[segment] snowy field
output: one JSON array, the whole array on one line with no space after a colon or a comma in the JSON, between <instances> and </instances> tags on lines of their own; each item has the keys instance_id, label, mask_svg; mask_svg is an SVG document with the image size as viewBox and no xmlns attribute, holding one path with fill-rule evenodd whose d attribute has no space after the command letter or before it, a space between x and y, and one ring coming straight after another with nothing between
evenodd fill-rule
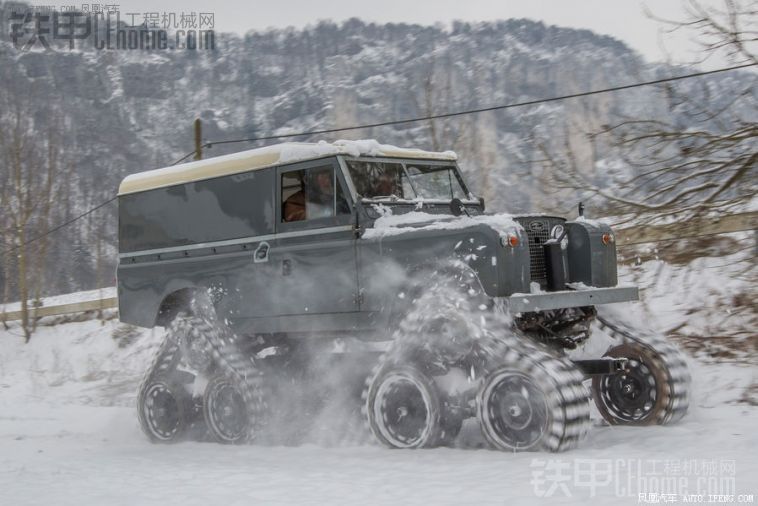
<instances>
[{"instance_id":1,"label":"snowy field","mask_svg":"<svg viewBox=\"0 0 758 506\"><path fill-rule=\"evenodd\" d=\"M123 505L374 504L499 504L635 504L665 501L651 493L674 492L678 503L683 502L682 494L706 494L697 502L716 502L716 493L758 496L758 409L755 405L756 359L752 352L727 358L703 348L689 358L694 379L692 408L682 423L669 427L632 428L603 426L597 419L581 448L560 454L534 453L508 454L485 449L475 422L466 425L454 448L410 451L390 450L362 441L343 441L338 444L306 444L298 447L253 445L236 447L190 442L169 446L151 445L140 432L133 403L140 378L162 336L160 331L134 331L113 319L103 322L92 320L41 326L26 346L17 327L0 331L0 505ZM686 270L651 260L635 271L635 277L646 286L646 305L639 304L636 311L659 310L657 325L685 336L710 325L721 311L717 304L721 297L755 288L724 268L710 270L714 274L698 276L689 284L681 282ZM697 259L697 272L708 272L710 266L728 263L727 257ZM649 280L656 271L666 273L665 289ZM737 314L736 329L752 324ZM745 264L737 257L734 269Z\"/></svg>"}]
</instances>

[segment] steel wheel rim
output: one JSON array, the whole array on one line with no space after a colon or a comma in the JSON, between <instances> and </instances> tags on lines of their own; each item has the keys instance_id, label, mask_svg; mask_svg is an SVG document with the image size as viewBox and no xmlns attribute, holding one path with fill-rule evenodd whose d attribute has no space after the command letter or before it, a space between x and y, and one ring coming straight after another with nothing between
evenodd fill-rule
<instances>
[{"instance_id":1,"label":"steel wheel rim","mask_svg":"<svg viewBox=\"0 0 758 506\"><path fill-rule=\"evenodd\" d=\"M493 378L487 385L483 393L485 423L491 434L495 437L505 446L515 449L523 450L531 448L539 443L546 432L549 421L549 415L547 401L543 389L524 373L517 371L504 371Z\"/></svg>"},{"instance_id":2,"label":"steel wheel rim","mask_svg":"<svg viewBox=\"0 0 758 506\"><path fill-rule=\"evenodd\" d=\"M227 441L235 441L243 437L248 424L246 404L243 396L235 386L226 380L214 384L211 388L207 400L207 406L210 424L217 435Z\"/></svg>"},{"instance_id":3,"label":"steel wheel rim","mask_svg":"<svg viewBox=\"0 0 758 506\"><path fill-rule=\"evenodd\" d=\"M157 439L164 440L169 440L176 436L180 429L181 425L181 414L178 400L169 387L163 383L156 383L151 385L145 394L145 401L143 407L143 412L148 423L148 426L151 432Z\"/></svg>"},{"instance_id":4,"label":"steel wheel rim","mask_svg":"<svg viewBox=\"0 0 758 506\"><path fill-rule=\"evenodd\" d=\"M630 359L628 366L628 372L611 376L606 376L601 379L600 392L602 400L607 409L615 418L627 422L637 422L645 420L653 413L658 399L657 384L656 379L652 371L645 363L638 359Z\"/></svg>"},{"instance_id":5,"label":"steel wheel rim","mask_svg":"<svg viewBox=\"0 0 758 506\"><path fill-rule=\"evenodd\" d=\"M412 376L400 373L394 373L385 377L377 389L374 404L374 417L377 422L377 427L382 436L395 447L408 448L420 446L427 439L432 427L432 403L427 390L415 380Z\"/></svg>"}]
</instances>

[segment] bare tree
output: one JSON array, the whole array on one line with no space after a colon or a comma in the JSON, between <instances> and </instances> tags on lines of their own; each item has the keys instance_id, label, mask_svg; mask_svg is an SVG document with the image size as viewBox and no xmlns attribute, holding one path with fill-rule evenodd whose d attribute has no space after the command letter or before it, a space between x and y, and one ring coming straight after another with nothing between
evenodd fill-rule
<instances>
[{"instance_id":1,"label":"bare tree","mask_svg":"<svg viewBox=\"0 0 758 506\"><path fill-rule=\"evenodd\" d=\"M3 212L0 227L0 237L2 241L4 278L3 297L7 300L11 293L10 282L13 277L16 285L15 295L21 303L21 324L27 343L37 323L30 313L30 302L37 303L41 295L46 267L47 241L44 236L28 245L30 240L44 234L48 229L56 191L59 183L57 176L62 145L59 133L61 128L55 123L56 113L50 105L35 102L35 94L27 87L21 86L19 82L9 79L0 93L0 163L4 169L0 173L0 187Z\"/></svg>"},{"instance_id":2,"label":"bare tree","mask_svg":"<svg viewBox=\"0 0 758 506\"><path fill-rule=\"evenodd\" d=\"M733 63L758 63L757 55L758 33L756 26L758 22L758 7L755 2L747 0L724 0L721 7L706 6L697 0L686 0L683 4L687 19L683 20L673 20L660 17L647 9L647 16L661 23L667 33L686 31L693 35L701 50L700 54L695 60L686 63L693 64L702 63L711 58L721 57Z\"/></svg>"},{"instance_id":3,"label":"bare tree","mask_svg":"<svg viewBox=\"0 0 758 506\"><path fill-rule=\"evenodd\" d=\"M588 139L592 142L605 142L613 154L606 169L612 172L613 166L630 167L631 171L619 171L618 177L599 179L574 163L570 152L557 155L544 151L545 159L553 168L557 185L586 191L612 206L618 213L639 219L674 215L684 218L743 206L756 196L758 176L758 98L755 93L756 74L746 71L737 79L726 77L710 80L682 82L665 86L662 90L667 110L658 112L654 118L629 118L593 133ZM702 61L718 53L734 64L758 64L755 48L758 38L758 7L753 3L725 0L722 8L705 7L695 0L685 3L688 19L681 21L659 20L672 30L691 30L703 48ZM720 91L728 87L732 88L727 97Z\"/></svg>"}]
</instances>

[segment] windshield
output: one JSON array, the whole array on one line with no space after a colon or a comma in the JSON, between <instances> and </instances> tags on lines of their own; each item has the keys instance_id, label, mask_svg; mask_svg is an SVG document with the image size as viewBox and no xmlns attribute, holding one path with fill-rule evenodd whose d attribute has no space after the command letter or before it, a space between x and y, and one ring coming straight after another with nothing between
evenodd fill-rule
<instances>
[{"instance_id":1,"label":"windshield","mask_svg":"<svg viewBox=\"0 0 758 506\"><path fill-rule=\"evenodd\" d=\"M346 163L357 192L364 199L412 200L416 199L433 200L449 200L453 198L467 199L467 196L458 178L455 166L418 163L406 164L404 169L402 162L357 161L349 159Z\"/></svg>"},{"instance_id":2,"label":"windshield","mask_svg":"<svg viewBox=\"0 0 758 506\"><path fill-rule=\"evenodd\" d=\"M410 177L411 184L416 191L417 195L425 199L444 199L449 200L453 198L466 199L467 197L459 181L454 166L423 165L415 164L413 165L406 165L407 172Z\"/></svg>"}]
</instances>

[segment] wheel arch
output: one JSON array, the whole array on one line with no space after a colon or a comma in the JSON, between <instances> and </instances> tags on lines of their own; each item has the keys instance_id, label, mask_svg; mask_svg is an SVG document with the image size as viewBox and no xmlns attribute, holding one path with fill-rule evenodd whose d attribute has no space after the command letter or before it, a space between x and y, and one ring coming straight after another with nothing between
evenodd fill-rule
<instances>
[{"instance_id":1,"label":"wheel arch","mask_svg":"<svg viewBox=\"0 0 758 506\"><path fill-rule=\"evenodd\" d=\"M476 289L481 291L480 293L486 295L486 291L479 272L475 267L460 259L445 259L447 260L428 261L418 264L407 271L408 277L406 281L400 288L398 293L403 293L403 298L395 297L392 301L387 318L390 328L394 328L411 309L413 301L419 298L429 287L429 281L435 277L446 276L453 276L457 274L468 273L471 281L476 283Z\"/></svg>"},{"instance_id":2,"label":"wheel arch","mask_svg":"<svg viewBox=\"0 0 758 506\"><path fill-rule=\"evenodd\" d=\"M171 292L162 299L157 312L155 323L156 326L167 326L176 316L180 312L184 309L188 309L199 290L193 287L185 287Z\"/></svg>"}]
</instances>

